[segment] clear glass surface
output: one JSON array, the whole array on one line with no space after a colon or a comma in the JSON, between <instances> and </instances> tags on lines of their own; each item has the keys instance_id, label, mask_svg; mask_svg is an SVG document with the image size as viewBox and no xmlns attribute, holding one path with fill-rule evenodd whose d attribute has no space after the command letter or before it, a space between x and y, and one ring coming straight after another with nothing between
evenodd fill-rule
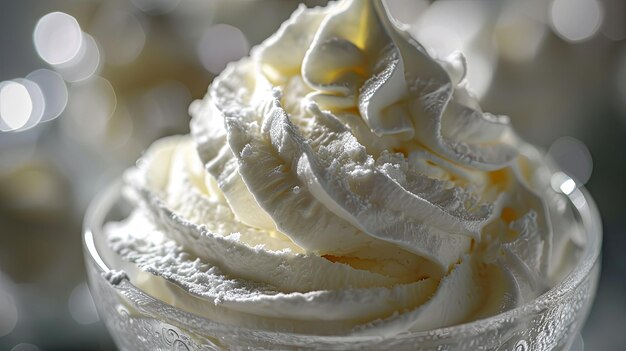
<instances>
[{"instance_id":1,"label":"clear glass surface","mask_svg":"<svg viewBox=\"0 0 626 351\"><path fill-rule=\"evenodd\" d=\"M584 229L586 243L580 260L566 278L554 287L531 302L498 315L464 324L422 332L408 332L388 339L372 336L351 337L307 335L248 329L219 323L169 305L149 295L131 283L140 272L134 265L124 261L109 249L103 229L104 223L125 218L131 209L120 195L121 183L115 183L96 198L86 214L83 236L83 243L90 288L100 315L121 350L150 350L295 349L314 349L333 350L337 349L408 350L505 350L523 351L569 350L576 341L591 306L596 289L600 270L600 251L602 236L601 220L594 202L583 188L574 189L568 196L578 214L577 219Z\"/></svg>"}]
</instances>

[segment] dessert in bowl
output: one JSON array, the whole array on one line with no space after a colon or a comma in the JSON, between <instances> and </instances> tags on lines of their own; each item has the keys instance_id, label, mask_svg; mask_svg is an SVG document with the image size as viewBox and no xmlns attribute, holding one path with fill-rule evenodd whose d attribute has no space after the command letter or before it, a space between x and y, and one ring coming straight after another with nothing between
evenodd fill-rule
<instances>
[{"instance_id":1,"label":"dessert in bowl","mask_svg":"<svg viewBox=\"0 0 626 351\"><path fill-rule=\"evenodd\" d=\"M86 221L85 240L91 284L102 315L120 347L130 349L178 348L238 348L507 349L566 349L583 322L592 299L597 279L601 230L595 206L582 189L558 186L572 180L558 170L539 150L515 135L508 118L483 112L465 81L465 60L461 54L436 60L391 17L381 1L349 0L310 9L301 6L281 28L245 58L228 66L212 83L204 99L191 104L191 134L158 140L116 186L95 201Z\"/></svg>"}]
</instances>

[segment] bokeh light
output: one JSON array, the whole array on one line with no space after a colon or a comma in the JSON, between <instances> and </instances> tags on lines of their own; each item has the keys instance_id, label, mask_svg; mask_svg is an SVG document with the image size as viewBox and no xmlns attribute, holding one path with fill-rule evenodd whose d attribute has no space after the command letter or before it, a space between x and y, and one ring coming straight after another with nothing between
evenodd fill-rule
<instances>
[{"instance_id":1,"label":"bokeh light","mask_svg":"<svg viewBox=\"0 0 626 351\"><path fill-rule=\"evenodd\" d=\"M0 290L0 314L3 318L0 318L0 337L10 334L13 330L17 324L18 318L17 310L15 305L15 301L13 298L13 296L6 292Z\"/></svg>"},{"instance_id":2,"label":"bokeh light","mask_svg":"<svg viewBox=\"0 0 626 351\"><path fill-rule=\"evenodd\" d=\"M20 78L11 81L7 81L0 83L0 131L23 131L31 128L38 124L41 120L45 109L45 100L42 92L37 84L29 80Z\"/></svg>"},{"instance_id":3,"label":"bokeh light","mask_svg":"<svg viewBox=\"0 0 626 351\"><path fill-rule=\"evenodd\" d=\"M497 45L500 55L507 60L517 63L523 63L532 61L535 58L545 39L547 30L544 24L516 9L502 12L499 17L494 30L494 39ZM511 4L520 4L516 2ZM510 5L511 7L516 5Z\"/></svg>"},{"instance_id":4,"label":"bokeh light","mask_svg":"<svg viewBox=\"0 0 626 351\"><path fill-rule=\"evenodd\" d=\"M132 149L131 145L134 141L133 138L135 131L133 117L126 106L118 102L116 106L114 114L111 117L108 122L107 128L106 141L107 146L113 149L128 150Z\"/></svg>"},{"instance_id":5,"label":"bokeh light","mask_svg":"<svg viewBox=\"0 0 626 351\"><path fill-rule=\"evenodd\" d=\"M113 87L109 81L99 76L95 76L87 80L74 84L69 87L69 99L67 107L67 118L62 119L66 135L85 141L97 143L99 139L105 136L107 131L107 125L116 108L117 98Z\"/></svg>"},{"instance_id":6,"label":"bokeh light","mask_svg":"<svg viewBox=\"0 0 626 351\"><path fill-rule=\"evenodd\" d=\"M17 324L18 320L18 312L16 302L12 294L7 289L12 283L0 273L0 338L11 333L14 329Z\"/></svg>"},{"instance_id":7,"label":"bokeh light","mask_svg":"<svg viewBox=\"0 0 626 351\"><path fill-rule=\"evenodd\" d=\"M41 121L44 122L52 120L58 117L64 110L67 104L68 98L68 93L67 88L60 74L47 69L40 69L32 72L26 76L26 79L35 83L40 89L43 95L45 102L45 109Z\"/></svg>"},{"instance_id":8,"label":"bokeh light","mask_svg":"<svg viewBox=\"0 0 626 351\"><path fill-rule=\"evenodd\" d=\"M31 105L31 112L28 118L27 123L15 131L24 131L34 127L42 120L43 115L46 108L46 102L42 91L38 84L30 80L26 79L19 78L14 80L14 81L24 86L28 92Z\"/></svg>"},{"instance_id":9,"label":"bokeh light","mask_svg":"<svg viewBox=\"0 0 626 351\"><path fill-rule=\"evenodd\" d=\"M473 1L468 1L462 2L456 1L450 2L446 1L433 2L415 22L411 31L412 35L434 55L438 57L445 57L457 50L464 50L469 43L476 37L486 22L486 16L488 12L488 7L484 3Z\"/></svg>"},{"instance_id":10,"label":"bokeh light","mask_svg":"<svg viewBox=\"0 0 626 351\"><path fill-rule=\"evenodd\" d=\"M601 26L603 18L603 11L601 3L597 0L553 0L550 12L551 23L556 33L565 40L572 42L577 42L589 39L595 35Z\"/></svg>"},{"instance_id":11,"label":"bokeh light","mask_svg":"<svg viewBox=\"0 0 626 351\"><path fill-rule=\"evenodd\" d=\"M249 44L245 36L241 30L230 25L224 24L217 24L206 29L199 42L197 50L200 61L205 68L212 73L217 74L221 72L229 62L239 59L247 54L249 49Z\"/></svg>"},{"instance_id":12,"label":"bokeh light","mask_svg":"<svg viewBox=\"0 0 626 351\"><path fill-rule=\"evenodd\" d=\"M101 57L98 45L93 37L89 34L83 33L82 38L82 44L78 53L72 59L61 64L56 65L55 68L63 77L67 82L78 82L89 78L99 73L101 69Z\"/></svg>"},{"instance_id":13,"label":"bokeh light","mask_svg":"<svg viewBox=\"0 0 626 351\"><path fill-rule=\"evenodd\" d=\"M415 37L426 49L431 55L437 58L444 58L458 51L462 51L467 61L468 70L466 78L470 88L469 90L479 98L483 97L491 85L496 63L494 52L492 45L477 45L476 41L485 25L490 8L481 2L435 2L423 10L410 28L411 35Z\"/></svg>"},{"instance_id":14,"label":"bokeh light","mask_svg":"<svg viewBox=\"0 0 626 351\"><path fill-rule=\"evenodd\" d=\"M143 49L146 41L146 33L143 26L147 26L147 22L142 22L131 12L126 7L114 2L106 2L100 6L93 21L91 33L97 38L98 43L102 47L107 64L120 65L125 65L131 63L139 56Z\"/></svg>"},{"instance_id":15,"label":"bokeh light","mask_svg":"<svg viewBox=\"0 0 626 351\"><path fill-rule=\"evenodd\" d=\"M414 22L416 15L425 12L429 5L429 2L426 0L394 0L392 1L387 1L386 5L388 6L389 10L392 15L396 20L405 24L410 24Z\"/></svg>"},{"instance_id":16,"label":"bokeh light","mask_svg":"<svg viewBox=\"0 0 626 351\"><path fill-rule=\"evenodd\" d=\"M138 9L151 14L164 14L173 11L179 4L182 0L130 0Z\"/></svg>"},{"instance_id":17,"label":"bokeh light","mask_svg":"<svg viewBox=\"0 0 626 351\"><path fill-rule=\"evenodd\" d=\"M576 181L576 183L580 185L584 184L590 179L593 168L593 163L591 155L588 149L584 143L572 137L566 136L558 139L550 146L548 154L557 164L561 170Z\"/></svg>"},{"instance_id":18,"label":"bokeh light","mask_svg":"<svg viewBox=\"0 0 626 351\"><path fill-rule=\"evenodd\" d=\"M80 324L93 324L99 320L98 314L87 284L84 282L76 286L71 293L68 302L69 311L73 319Z\"/></svg>"},{"instance_id":19,"label":"bokeh light","mask_svg":"<svg viewBox=\"0 0 626 351\"><path fill-rule=\"evenodd\" d=\"M24 127L27 123L33 109L33 102L27 89L24 85L14 81L7 81L0 83L0 130L5 131L12 131Z\"/></svg>"},{"instance_id":20,"label":"bokeh light","mask_svg":"<svg viewBox=\"0 0 626 351\"><path fill-rule=\"evenodd\" d=\"M13 211L14 214L22 213L27 216L30 215L30 219L36 217L40 221L45 221L51 223L59 220L64 210L67 210L70 200L66 192L67 188L63 176L51 169L46 167L44 163L32 160L23 165L3 174L0 178L0 201L4 203L4 209Z\"/></svg>"},{"instance_id":21,"label":"bokeh light","mask_svg":"<svg viewBox=\"0 0 626 351\"><path fill-rule=\"evenodd\" d=\"M35 26L33 38L36 50L40 57L48 63L52 65L62 64L69 61L78 54L83 43L82 32L76 19L68 14L61 12L52 12L42 17Z\"/></svg>"},{"instance_id":22,"label":"bokeh light","mask_svg":"<svg viewBox=\"0 0 626 351\"><path fill-rule=\"evenodd\" d=\"M59 74L46 69L41 69L30 73L25 79L20 78L0 83L0 131L24 131L34 127L40 123L52 120L60 115L64 109L68 98L67 89Z\"/></svg>"},{"instance_id":23,"label":"bokeh light","mask_svg":"<svg viewBox=\"0 0 626 351\"><path fill-rule=\"evenodd\" d=\"M478 50L473 48L468 50L467 50L465 54L467 62L467 73L466 77L469 87L470 92L471 92L479 98L482 98L488 91L492 81L496 64L495 56L489 54L488 50Z\"/></svg>"},{"instance_id":24,"label":"bokeh light","mask_svg":"<svg viewBox=\"0 0 626 351\"><path fill-rule=\"evenodd\" d=\"M431 25L427 26L423 26L418 29L414 29L410 32L425 48L431 56L438 57L446 57L463 47L463 42L460 36L453 29L438 25Z\"/></svg>"}]
</instances>

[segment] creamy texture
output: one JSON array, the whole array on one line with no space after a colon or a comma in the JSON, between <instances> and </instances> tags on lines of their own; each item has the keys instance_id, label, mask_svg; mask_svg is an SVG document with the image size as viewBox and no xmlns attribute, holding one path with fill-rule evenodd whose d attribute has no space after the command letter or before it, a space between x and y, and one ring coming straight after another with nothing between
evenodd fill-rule
<instances>
[{"instance_id":1,"label":"creamy texture","mask_svg":"<svg viewBox=\"0 0 626 351\"><path fill-rule=\"evenodd\" d=\"M515 136L507 117L482 112L465 81L465 61L460 53L444 60L434 59L387 12L379 1L347 0L311 10L301 6L274 35L253 50L251 56L232 64L213 82L205 98L192 104L191 136L172 137L156 142L126 177L126 194L137 207L126 221L108 226L111 245L121 256L148 272L134 283L166 301L216 320L246 327L316 334L366 334L390 336L409 330L424 330L466 322L505 311L537 296L550 286L563 268L562 259L575 244L575 229L563 197L549 189L549 166L538 151ZM162 277L178 286L174 288L153 277Z\"/></svg>"}]
</instances>

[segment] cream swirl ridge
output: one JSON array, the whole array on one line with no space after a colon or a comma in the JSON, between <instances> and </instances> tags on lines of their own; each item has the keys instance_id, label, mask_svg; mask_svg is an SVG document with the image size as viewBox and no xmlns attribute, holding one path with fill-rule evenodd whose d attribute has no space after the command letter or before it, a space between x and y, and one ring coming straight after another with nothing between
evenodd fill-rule
<instances>
[{"instance_id":1,"label":"cream swirl ridge","mask_svg":"<svg viewBox=\"0 0 626 351\"><path fill-rule=\"evenodd\" d=\"M247 224L270 230L276 228L306 250L322 254L343 255L372 246L372 241L385 240L432 260L445 270L467 252L473 239L478 240L482 226L491 215L495 195L487 194L493 187L480 167L504 167L518 151L510 145L517 143L508 125L468 107L461 111L459 99L450 99L453 93L470 98L463 88L455 87L446 72L416 45L407 49L406 43L388 33L381 19L386 17L372 1L348 1L317 10L300 10L273 37L256 49L251 58L232 66L217 79L210 90L207 111L214 111L213 115L196 118L192 126L202 159L218 182L238 218ZM420 163L427 168L431 164L445 173L463 173L461 180L437 179L413 168ZM413 52L403 55L429 63L422 67L414 62L406 66L399 52ZM405 125L399 134L392 128L378 129L372 125ZM292 57L287 64L281 64L278 52ZM420 133L446 135L451 137L421 138ZM445 158L460 148L465 148L461 157ZM219 133L205 131L220 128L223 123L225 129ZM391 74L378 74L379 66L383 67Z\"/></svg>"},{"instance_id":2,"label":"cream swirl ridge","mask_svg":"<svg viewBox=\"0 0 626 351\"><path fill-rule=\"evenodd\" d=\"M501 312L541 293L548 283L552 251L562 252L564 238L554 241L550 215L553 198L539 195L548 188L543 176L547 168L539 152L516 137L506 117L483 113L466 86L464 60L460 54L444 60L435 60L391 18L380 1L348 0L315 9L299 8L277 33L253 50L251 56L231 65L213 82L204 100L192 103L192 137L176 137L160 141L149 150L138 167L127 174L128 193L138 208L126 222L109 229L115 251L150 273L165 278L191 293L144 285L167 301L226 322L256 328L324 334L360 334L394 335L407 330L422 330L460 323Z\"/></svg>"}]
</instances>

